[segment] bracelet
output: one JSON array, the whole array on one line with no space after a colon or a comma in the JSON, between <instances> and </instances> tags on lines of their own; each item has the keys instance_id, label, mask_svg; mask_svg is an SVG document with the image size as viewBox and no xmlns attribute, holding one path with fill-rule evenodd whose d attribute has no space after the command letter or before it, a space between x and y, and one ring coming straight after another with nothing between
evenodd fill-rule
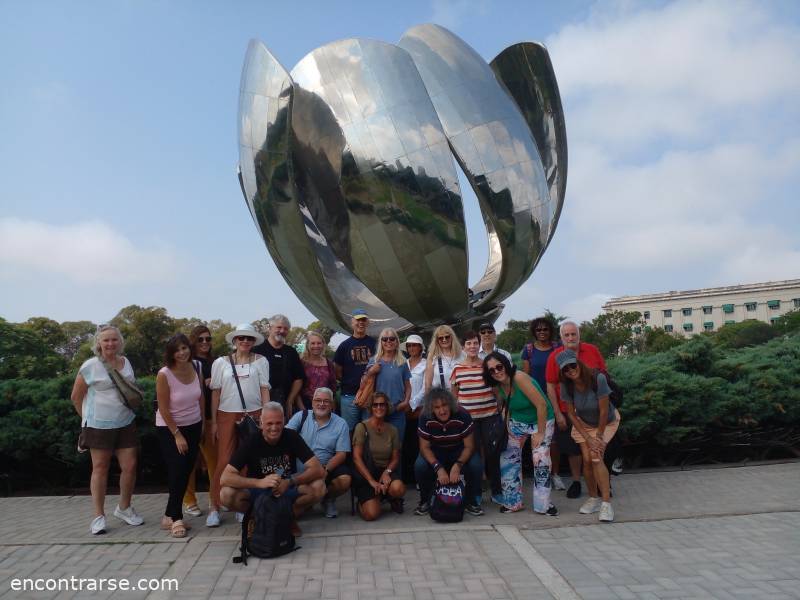
<instances>
[{"instance_id":1,"label":"bracelet","mask_svg":"<svg viewBox=\"0 0 800 600\"><path fill-rule=\"evenodd\" d=\"M441 464L439 462L435 462L432 466L434 472L439 472L437 471L441 468Z\"/></svg>"},{"instance_id":2,"label":"bracelet","mask_svg":"<svg viewBox=\"0 0 800 600\"><path fill-rule=\"evenodd\" d=\"M177 436L176 435L181 432L180 431L179 427L176 427L174 431L171 432L173 436Z\"/></svg>"}]
</instances>

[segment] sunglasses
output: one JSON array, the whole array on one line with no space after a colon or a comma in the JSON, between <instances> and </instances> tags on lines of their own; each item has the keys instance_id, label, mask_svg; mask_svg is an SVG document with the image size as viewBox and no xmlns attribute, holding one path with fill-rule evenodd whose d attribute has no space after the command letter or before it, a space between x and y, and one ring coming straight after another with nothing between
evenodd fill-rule
<instances>
[{"instance_id":1,"label":"sunglasses","mask_svg":"<svg viewBox=\"0 0 800 600\"><path fill-rule=\"evenodd\" d=\"M373 409L376 408L387 408L388 406L388 404L384 402L379 402L381 403L373 403L372 405Z\"/></svg>"},{"instance_id":2,"label":"sunglasses","mask_svg":"<svg viewBox=\"0 0 800 600\"><path fill-rule=\"evenodd\" d=\"M448 335L444 335L440 336L437 337L438 341L446 341L451 339L451 337L448 333Z\"/></svg>"},{"instance_id":3,"label":"sunglasses","mask_svg":"<svg viewBox=\"0 0 800 600\"><path fill-rule=\"evenodd\" d=\"M548 332L550 331L549 328L545 327L537 327L536 329L535 327L535 332Z\"/></svg>"},{"instance_id":4,"label":"sunglasses","mask_svg":"<svg viewBox=\"0 0 800 600\"><path fill-rule=\"evenodd\" d=\"M502 364L497 364L496 366L492 367L488 367L488 372L492 374L504 372L505 368Z\"/></svg>"},{"instance_id":5,"label":"sunglasses","mask_svg":"<svg viewBox=\"0 0 800 600\"><path fill-rule=\"evenodd\" d=\"M562 368L562 372L566 373L568 371L573 371L578 369L578 365L574 363L573 364L569 364L565 366Z\"/></svg>"},{"instance_id":6,"label":"sunglasses","mask_svg":"<svg viewBox=\"0 0 800 600\"><path fill-rule=\"evenodd\" d=\"M252 336L237 336L238 341L242 341L255 342L256 338Z\"/></svg>"},{"instance_id":7,"label":"sunglasses","mask_svg":"<svg viewBox=\"0 0 800 600\"><path fill-rule=\"evenodd\" d=\"M382 339L380 340L385 343L397 341L397 338L393 336L388 336L380 338Z\"/></svg>"},{"instance_id":8,"label":"sunglasses","mask_svg":"<svg viewBox=\"0 0 800 600\"><path fill-rule=\"evenodd\" d=\"M479 332L481 335L490 334L494 333L496 331L492 329L484 329Z\"/></svg>"},{"instance_id":9,"label":"sunglasses","mask_svg":"<svg viewBox=\"0 0 800 600\"><path fill-rule=\"evenodd\" d=\"M197 338L197 342L200 343L210 343L213 339L209 336L201 336Z\"/></svg>"}]
</instances>

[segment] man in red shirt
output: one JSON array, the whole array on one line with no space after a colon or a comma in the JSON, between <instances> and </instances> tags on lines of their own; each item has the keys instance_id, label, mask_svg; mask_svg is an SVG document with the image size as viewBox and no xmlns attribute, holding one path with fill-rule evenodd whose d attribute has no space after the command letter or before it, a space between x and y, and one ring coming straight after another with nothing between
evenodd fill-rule
<instances>
[{"instance_id":1,"label":"man in red shirt","mask_svg":"<svg viewBox=\"0 0 800 600\"><path fill-rule=\"evenodd\" d=\"M590 368L606 371L606 364L598 348L591 344L580 341L580 334L578 325L571 321L564 321L560 327L560 337L563 345L552 352L549 357L546 367L545 379L547 383L547 393L552 405L559 408L555 413L557 424L557 428L551 444L552 473L557 475L560 462L560 452L567 453L572 478L573 480L567 491L567 498L578 498L581 494L581 474L582 462L580 449L571 436L571 424L566 417L567 407L560 397L559 370L555 359L556 355L566 349L571 349L577 354L578 358Z\"/></svg>"}]
</instances>

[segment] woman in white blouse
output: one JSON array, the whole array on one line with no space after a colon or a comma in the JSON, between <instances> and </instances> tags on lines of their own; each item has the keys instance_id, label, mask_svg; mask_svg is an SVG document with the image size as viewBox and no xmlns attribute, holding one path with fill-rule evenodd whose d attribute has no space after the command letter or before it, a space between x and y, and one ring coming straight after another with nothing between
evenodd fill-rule
<instances>
[{"instance_id":1,"label":"woman in white blouse","mask_svg":"<svg viewBox=\"0 0 800 600\"><path fill-rule=\"evenodd\" d=\"M209 387L212 391L212 431L217 440L217 460L215 472L211 478L210 506L206 524L209 528L220 526L220 477L237 446L236 424L248 414L260 423L261 407L270 400L269 389L269 365L266 358L251 351L254 345L263 343L264 337L250 324L244 323L225 336L234 349L232 354L217 358L212 365L211 383ZM233 364L241 387L241 397L234 377Z\"/></svg>"},{"instance_id":2,"label":"woman in white blouse","mask_svg":"<svg viewBox=\"0 0 800 600\"><path fill-rule=\"evenodd\" d=\"M426 394L431 388L440 387L451 390L450 378L453 368L460 362L463 357L461 345L452 328L447 325L441 325L435 329L427 354L427 366L425 374L424 387Z\"/></svg>"}]
</instances>

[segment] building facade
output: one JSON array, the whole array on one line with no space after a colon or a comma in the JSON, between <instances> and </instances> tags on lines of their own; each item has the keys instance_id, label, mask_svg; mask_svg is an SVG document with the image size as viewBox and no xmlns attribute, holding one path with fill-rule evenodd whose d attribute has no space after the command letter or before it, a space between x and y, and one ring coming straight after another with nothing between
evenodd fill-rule
<instances>
[{"instance_id":1,"label":"building facade","mask_svg":"<svg viewBox=\"0 0 800 600\"><path fill-rule=\"evenodd\" d=\"M689 336L702 331L715 331L724 325L751 319L772 323L779 317L789 312L800 308L800 279L781 281L662 293L612 298L602 307L605 312L618 311L630 312L637 311L641 313L647 326L663 328L667 331Z\"/></svg>"}]
</instances>

